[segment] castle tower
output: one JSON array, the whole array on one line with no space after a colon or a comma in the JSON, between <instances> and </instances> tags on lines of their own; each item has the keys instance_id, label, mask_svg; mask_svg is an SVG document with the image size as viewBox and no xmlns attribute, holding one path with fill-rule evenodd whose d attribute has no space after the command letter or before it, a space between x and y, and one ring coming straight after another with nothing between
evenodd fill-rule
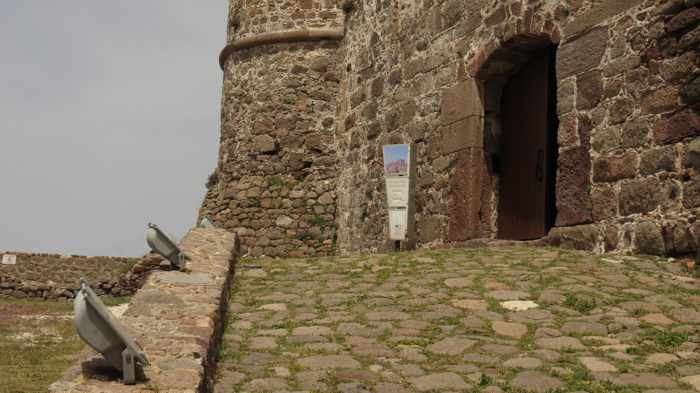
<instances>
[{"instance_id":1,"label":"castle tower","mask_svg":"<svg viewBox=\"0 0 700 393\"><path fill-rule=\"evenodd\" d=\"M333 253L334 243L336 157L334 145L339 84L337 57L339 41L343 36L343 12L336 0L231 0L229 13L228 44L220 54L220 65L224 72L219 160L215 173L210 177L200 217L209 217L216 225L239 233L244 251L254 256L292 256L325 255Z\"/></svg>"}]
</instances>

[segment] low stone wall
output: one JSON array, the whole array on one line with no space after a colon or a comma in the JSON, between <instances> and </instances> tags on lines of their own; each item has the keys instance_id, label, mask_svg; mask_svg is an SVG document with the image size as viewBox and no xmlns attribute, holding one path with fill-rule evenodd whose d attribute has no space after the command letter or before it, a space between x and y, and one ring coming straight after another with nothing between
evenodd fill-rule
<instances>
[{"instance_id":1,"label":"low stone wall","mask_svg":"<svg viewBox=\"0 0 700 393\"><path fill-rule=\"evenodd\" d=\"M25 297L38 297L47 299L66 298L73 298L79 286L80 277L85 277L99 295L107 294L117 296L121 296L133 294L143 281L144 273L152 268L149 264L154 261L157 267L158 261L146 258L101 257L69 256L51 254L0 252L0 260L6 255L15 257L16 263L12 265L6 264L0 264L0 296Z\"/></svg>"},{"instance_id":2,"label":"low stone wall","mask_svg":"<svg viewBox=\"0 0 700 393\"><path fill-rule=\"evenodd\" d=\"M142 371L146 378L132 386L125 386L119 381L120 373L106 371L102 357L89 350L85 350L73 366L64 373L61 379L50 387L49 391L54 393L81 392L132 392L155 391L175 393L182 392L211 392L228 302L228 297L238 250L238 241L234 234L221 229L207 228L197 228L188 233L179 246L192 258L188 263L189 272L155 272L149 275L143 287L136 293L120 321L145 351L151 364Z\"/></svg>"}]
</instances>

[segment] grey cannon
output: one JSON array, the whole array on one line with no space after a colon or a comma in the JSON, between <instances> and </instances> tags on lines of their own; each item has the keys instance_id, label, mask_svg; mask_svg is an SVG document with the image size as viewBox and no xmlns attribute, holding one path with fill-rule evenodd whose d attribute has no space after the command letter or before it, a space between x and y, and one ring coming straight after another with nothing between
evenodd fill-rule
<instances>
[{"instance_id":1,"label":"grey cannon","mask_svg":"<svg viewBox=\"0 0 700 393\"><path fill-rule=\"evenodd\" d=\"M172 265L176 267L179 270L184 270L187 258L177 246L174 241L169 238L157 225L150 223L148 225L149 228L147 232L147 242L153 251L161 255L170 261Z\"/></svg>"},{"instance_id":2,"label":"grey cannon","mask_svg":"<svg viewBox=\"0 0 700 393\"><path fill-rule=\"evenodd\" d=\"M81 279L81 288L76 296L74 306L75 318L74 322L79 336L92 348L103 355L109 364L123 373L123 384L134 384L136 380L136 365L145 366L150 364L143 350L126 332L122 325L112 315L100 299L89 286L84 279Z\"/></svg>"}]
</instances>

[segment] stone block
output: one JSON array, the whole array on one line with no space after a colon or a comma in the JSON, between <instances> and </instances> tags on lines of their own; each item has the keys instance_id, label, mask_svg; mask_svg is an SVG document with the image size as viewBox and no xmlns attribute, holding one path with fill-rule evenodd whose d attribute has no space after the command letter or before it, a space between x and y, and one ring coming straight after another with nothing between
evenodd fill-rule
<instances>
[{"instance_id":1,"label":"stone block","mask_svg":"<svg viewBox=\"0 0 700 393\"><path fill-rule=\"evenodd\" d=\"M635 152L628 152L620 156L604 156L597 159L594 164L593 177L593 182L611 182L623 179L636 177L637 171L637 165L638 157Z\"/></svg>"},{"instance_id":2,"label":"stone block","mask_svg":"<svg viewBox=\"0 0 700 393\"><path fill-rule=\"evenodd\" d=\"M692 105L700 102L700 75L693 80L689 83L683 87L680 94L682 99L685 104Z\"/></svg>"},{"instance_id":3,"label":"stone block","mask_svg":"<svg viewBox=\"0 0 700 393\"><path fill-rule=\"evenodd\" d=\"M461 241L478 237L480 233L481 220L480 216L482 205L481 197L484 177L487 176L484 153L482 149L472 148L457 153L454 172L450 177L450 185L448 215L448 240L453 241Z\"/></svg>"},{"instance_id":4,"label":"stone block","mask_svg":"<svg viewBox=\"0 0 700 393\"><path fill-rule=\"evenodd\" d=\"M700 175L695 175L687 181L683 183L683 206L689 209L692 208L700 207Z\"/></svg>"},{"instance_id":5,"label":"stone block","mask_svg":"<svg viewBox=\"0 0 700 393\"><path fill-rule=\"evenodd\" d=\"M629 71L634 70L640 65L641 61L641 57L635 54L625 56L609 62L604 65L603 69L603 73L605 77L613 77L625 73Z\"/></svg>"},{"instance_id":6,"label":"stone block","mask_svg":"<svg viewBox=\"0 0 700 393\"><path fill-rule=\"evenodd\" d=\"M592 218L592 204L589 192L590 184L590 156L587 147L576 147L564 151L559 154L558 161L558 169L556 185L556 203L557 209L556 226L567 226L590 222Z\"/></svg>"},{"instance_id":7,"label":"stone block","mask_svg":"<svg viewBox=\"0 0 700 393\"><path fill-rule=\"evenodd\" d=\"M483 117L483 109L482 98L478 83L475 79L469 79L455 85L443 91L441 106L441 124L449 124L462 119L472 116L476 116Z\"/></svg>"},{"instance_id":8,"label":"stone block","mask_svg":"<svg viewBox=\"0 0 700 393\"><path fill-rule=\"evenodd\" d=\"M687 33L682 36L679 41L679 47L684 50L693 48L697 48L700 44L700 26Z\"/></svg>"},{"instance_id":9,"label":"stone block","mask_svg":"<svg viewBox=\"0 0 700 393\"><path fill-rule=\"evenodd\" d=\"M680 141L688 137L692 137L700 134L700 116L691 109L687 109L668 118L662 119L657 122L653 131L656 144L667 144Z\"/></svg>"},{"instance_id":10,"label":"stone block","mask_svg":"<svg viewBox=\"0 0 700 393\"><path fill-rule=\"evenodd\" d=\"M682 55L670 59L659 64L659 72L663 79L668 82L675 83L680 82L690 77L697 61L698 55L693 51L688 51Z\"/></svg>"},{"instance_id":11,"label":"stone block","mask_svg":"<svg viewBox=\"0 0 700 393\"><path fill-rule=\"evenodd\" d=\"M274 152L277 148L275 139L268 135L258 135L253 138L253 147L254 151L261 153L267 153Z\"/></svg>"},{"instance_id":12,"label":"stone block","mask_svg":"<svg viewBox=\"0 0 700 393\"><path fill-rule=\"evenodd\" d=\"M665 146L665 147L644 151L642 154L640 164L640 171L641 175L650 175L658 172L665 171L671 172L674 171L675 161L676 155L674 146Z\"/></svg>"},{"instance_id":13,"label":"stone block","mask_svg":"<svg viewBox=\"0 0 700 393\"><path fill-rule=\"evenodd\" d=\"M680 221L673 221L665 224L662 229L663 236L667 253L673 255L686 255L696 251L696 242L690 229L690 225L686 222Z\"/></svg>"},{"instance_id":14,"label":"stone block","mask_svg":"<svg viewBox=\"0 0 700 393\"><path fill-rule=\"evenodd\" d=\"M649 139L649 126L647 121L637 120L625 122L623 127L621 143L621 147L626 148L631 148L640 147L648 143Z\"/></svg>"},{"instance_id":15,"label":"stone block","mask_svg":"<svg viewBox=\"0 0 700 393\"><path fill-rule=\"evenodd\" d=\"M657 9L653 10L655 15L673 15L681 11L685 8L684 0L669 0L664 3L659 5Z\"/></svg>"},{"instance_id":16,"label":"stone block","mask_svg":"<svg viewBox=\"0 0 700 393\"><path fill-rule=\"evenodd\" d=\"M685 150L684 167L689 168L693 168L700 173L700 138L695 138L686 146Z\"/></svg>"},{"instance_id":17,"label":"stone block","mask_svg":"<svg viewBox=\"0 0 700 393\"><path fill-rule=\"evenodd\" d=\"M549 243L555 246L580 250L594 250L598 241L598 228L594 225L580 225L582 226L564 227L558 227L554 228L549 232L548 239Z\"/></svg>"},{"instance_id":18,"label":"stone block","mask_svg":"<svg viewBox=\"0 0 700 393\"><path fill-rule=\"evenodd\" d=\"M604 184L594 187L591 194L593 207L593 221L601 221L616 217L617 215L618 204L616 192L611 185Z\"/></svg>"},{"instance_id":19,"label":"stone block","mask_svg":"<svg viewBox=\"0 0 700 393\"><path fill-rule=\"evenodd\" d=\"M627 10L640 4L644 0L617 0L613 1L607 1L593 2L591 8L580 15L578 15L569 23L564 26L564 35L568 37L577 35L606 20Z\"/></svg>"},{"instance_id":20,"label":"stone block","mask_svg":"<svg viewBox=\"0 0 700 393\"><path fill-rule=\"evenodd\" d=\"M571 41L565 43L560 46L557 56L557 76L562 79L572 75L577 75L598 67L605 52L609 36L607 26L596 28Z\"/></svg>"},{"instance_id":21,"label":"stone block","mask_svg":"<svg viewBox=\"0 0 700 393\"><path fill-rule=\"evenodd\" d=\"M603 84L602 75L599 70L594 70L585 73L578 76L577 81L577 109L582 110L592 109L599 103L603 95Z\"/></svg>"},{"instance_id":22,"label":"stone block","mask_svg":"<svg viewBox=\"0 0 700 393\"><path fill-rule=\"evenodd\" d=\"M613 101L608 111L608 118L610 124L618 124L624 122L633 112L635 105L634 100L627 98L618 98Z\"/></svg>"},{"instance_id":23,"label":"stone block","mask_svg":"<svg viewBox=\"0 0 700 393\"><path fill-rule=\"evenodd\" d=\"M672 33L683 30L690 27L694 27L700 20L700 8L695 7L691 7L679 13L669 20L666 25L666 32Z\"/></svg>"},{"instance_id":24,"label":"stone block","mask_svg":"<svg viewBox=\"0 0 700 393\"><path fill-rule=\"evenodd\" d=\"M573 146L578 143L578 116L574 113L572 114L567 114L560 117L559 128L557 134L557 139L559 147L568 147Z\"/></svg>"},{"instance_id":25,"label":"stone block","mask_svg":"<svg viewBox=\"0 0 700 393\"><path fill-rule=\"evenodd\" d=\"M492 11L490 15L486 17L484 21L487 27L490 27L502 23L505 19L507 14L504 6L500 4L496 9Z\"/></svg>"},{"instance_id":26,"label":"stone block","mask_svg":"<svg viewBox=\"0 0 700 393\"><path fill-rule=\"evenodd\" d=\"M648 221L644 221L636 224L635 226L634 233L635 237L634 246L635 251L639 253L653 255L664 255L665 251L665 243L660 229L654 222Z\"/></svg>"},{"instance_id":27,"label":"stone block","mask_svg":"<svg viewBox=\"0 0 700 393\"><path fill-rule=\"evenodd\" d=\"M677 108L678 104L678 92L676 88L672 86L667 86L654 90L645 96L642 101L642 112L648 114L660 114Z\"/></svg>"},{"instance_id":28,"label":"stone block","mask_svg":"<svg viewBox=\"0 0 700 393\"><path fill-rule=\"evenodd\" d=\"M438 142L440 147L441 154L445 155L469 148L483 148L483 117L472 116L467 118L442 127Z\"/></svg>"},{"instance_id":29,"label":"stone block","mask_svg":"<svg viewBox=\"0 0 700 393\"><path fill-rule=\"evenodd\" d=\"M445 28L452 26L456 23L462 18L464 10L463 3L459 0L447 0L443 5L441 13L443 17L443 24Z\"/></svg>"},{"instance_id":30,"label":"stone block","mask_svg":"<svg viewBox=\"0 0 700 393\"><path fill-rule=\"evenodd\" d=\"M605 249L606 252L611 252L616 250L619 243L619 239L618 228L615 224L606 226L604 235Z\"/></svg>"},{"instance_id":31,"label":"stone block","mask_svg":"<svg viewBox=\"0 0 700 393\"><path fill-rule=\"evenodd\" d=\"M567 79L560 78L557 89L557 114L562 115L571 112L574 108L576 104L576 86L575 79L576 78L572 77Z\"/></svg>"},{"instance_id":32,"label":"stone block","mask_svg":"<svg viewBox=\"0 0 700 393\"><path fill-rule=\"evenodd\" d=\"M625 216L642 213L646 213L655 209L661 204L664 194L662 191L662 186L659 180L655 178L648 178L641 180L636 180L623 183L620 190L620 215Z\"/></svg>"},{"instance_id":33,"label":"stone block","mask_svg":"<svg viewBox=\"0 0 700 393\"><path fill-rule=\"evenodd\" d=\"M606 153L618 149L621 141L621 133L619 127L613 126L609 127L596 129L591 139L591 143L594 150L599 153Z\"/></svg>"},{"instance_id":34,"label":"stone block","mask_svg":"<svg viewBox=\"0 0 700 393\"><path fill-rule=\"evenodd\" d=\"M437 216L428 216L420 218L417 222L418 238L421 243L426 243L434 241L442 238L442 220Z\"/></svg>"}]
</instances>

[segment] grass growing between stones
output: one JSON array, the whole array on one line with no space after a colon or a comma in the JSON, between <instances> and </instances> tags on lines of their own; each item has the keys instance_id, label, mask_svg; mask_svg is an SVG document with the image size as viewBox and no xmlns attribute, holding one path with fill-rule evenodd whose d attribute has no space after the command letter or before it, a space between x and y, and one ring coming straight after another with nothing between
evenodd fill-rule
<instances>
[{"instance_id":1,"label":"grass growing between stones","mask_svg":"<svg viewBox=\"0 0 700 393\"><path fill-rule=\"evenodd\" d=\"M238 288L231 293L239 318L229 323L237 327L228 331L229 349L237 351L243 362L229 360L224 374L236 379L234 391L319 391L426 391L421 382L443 386L432 392L460 391L481 392L500 387L506 392L521 393L517 388L542 382L563 387L557 393L581 391L592 393L641 393L650 387L620 386L638 373L646 373L648 378L668 378L681 387L680 378L692 371L675 371L685 357L664 365L646 359L652 354L695 351L696 333L678 321L661 326L640 319L650 313L658 313L673 319L682 303L695 310L695 303L683 303L682 297L693 293L697 287L674 277L674 270L642 258L607 262L592 254L565 250L508 247L500 248L457 249L351 257L250 261L264 268L237 276ZM518 312L507 310L501 304L510 297L536 301L537 309ZM506 334L500 325L498 337L493 330L496 320L519 325L519 333ZM593 357L613 368L609 376L599 374L586 358ZM272 329L283 329L273 346L259 345ZM349 361L357 363L334 370L328 363ZM323 328L324 332L295 332L296 327ZM253 388L267 384L285 385L285 390ZM468 387L451 388L449 380L464 381ZM460 340L475 341L460 351ZM354 390L352 383L362 383L367 389ZM623 353L628 345L641 354ZM285 307L264 308L268 304L284 303ZM564 328L564 324L577 322L578 326ZM523 336L522 325L528 326Z\"/></svg>"},{"instance_id":2,"label":"grass growing between stones","mask_svg":"<svg viewBox=\"0 0 700 393\"><path fill-rule=\"evenodd\" d=\"M565 296L565 300L564 304L569 307L583 314L587 313L596 308L596 302L594 298L581 295L580 294L566 293Z\"/></svg>"},{"instance_id":3,"label":"grass growing between stones","mask_svg":"<svg viewBox=\"0 0 700 393\"><path fill-rule=\"evenodd\" d=\"M568 388L555 391L557 393L580 391L584 391L588 393L639 393L643 391L641 387L626 385L618 385L608 381L596 380L588 371L578 365L570 375L566 377L565 382Z\"/></svg>"},{"instance_id":4,"label":"grass growing between stones","mask_svg":"<svg viewBox=\"0 0 700 393\"><path fill-rule=\"evenodd\" d=\"M630 348L626 351L629 354L637 356L644 356L652 353L671 352L676 349L682 344L688 340L689 336L687 333L674 332L662 330L652 327L647 326L640 334L638 338L638 345Z\"/></svg>"},{"instance_id":5,"label":"grass growing between stones","mask_svg":"<svg viewBox=\"0 0 700 393\"><path fill-rule=\"evenodd\" d=\"M72 362L76 354L83 348L83 344L75 331L72 320L72 303L37 300L17 300L0 299L0 361L0 393L44 392Z\"/></svg>"}]
</instances>

